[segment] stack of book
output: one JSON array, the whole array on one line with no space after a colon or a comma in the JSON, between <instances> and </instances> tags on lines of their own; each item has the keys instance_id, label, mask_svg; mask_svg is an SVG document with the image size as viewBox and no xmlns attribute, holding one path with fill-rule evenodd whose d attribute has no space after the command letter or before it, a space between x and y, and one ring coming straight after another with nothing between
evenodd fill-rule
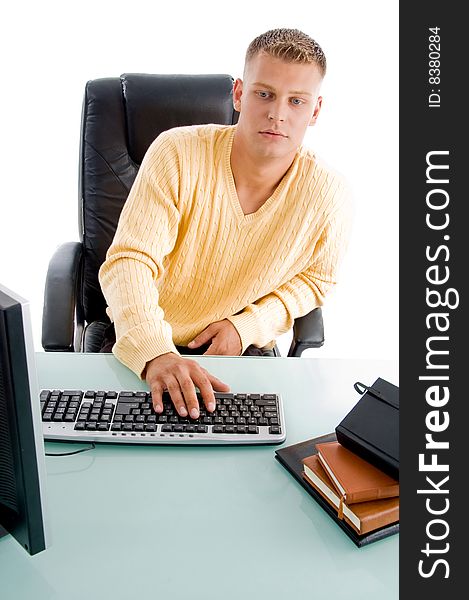
<instances>
[{"instance_id":1,"label":"stack of book","mask_svg":"<svg viewBox=\"0 0 469 600\"><path fill-rule=\"evenodd\" d=\"M359 547L397 533L399 528L399 388L382 378L378 378L370 387L358 382L353 385L361 398L331 433L276 450L275 457L332 518L353 541Z\"/></svg>"},{"instance_id":2,"label":"stack of book","mask_svg":"<svg viewBox=\"0 0 469 600\"><path fill-rule=\"evenodd\" d=\"M316 453L302 459L304 480L336 511L337 519L345 521L355 532L361 536L399 521L399 482L346 448L336 441L315 443Z\"/></svg>"},{"instance_id":3,"label":"stack of book","mask_svg":"<svg viewBox=\"0 0 469 600\"><path fill-rule=\"evenodd\" d=\"M352 501L358 497L350 494L358 491L354 475L352 478L353 488L350 488L350 477L345 482L341 479L342 490L337 485L320 462L318 450L322 444L338 441L335 432L280 448L275 451L275 457L282 465L322 508L343 531L357 546L361 547L395 534L399 533L399 505L398 488L396 495L385 499L382 495L374 500ZM331 471L339 483L337 466L335 462ZM342 515L338 517L342 499ZM393 490L392 484L387 490ZM362 488L359 493L364 493Z\"/></svg>"}]
</instances>

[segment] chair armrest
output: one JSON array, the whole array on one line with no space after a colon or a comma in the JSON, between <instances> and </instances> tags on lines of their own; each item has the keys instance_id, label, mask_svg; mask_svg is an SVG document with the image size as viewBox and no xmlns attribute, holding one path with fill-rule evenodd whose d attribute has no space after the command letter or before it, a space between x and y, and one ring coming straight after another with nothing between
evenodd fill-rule
<instances>
[{"instance_id":1,"label":"chair armrest","mask_svg":"<svg viewBox=\"0 0 469 600\"><path fill-rule=\"evenodd\" d=\"M73 352L75 348L75 317L78 325L82 327L80 316L81 311L77 311L77 294L80 277L80 270L83 248L81 242L70 242L62 245L56 250L49 264L45 287L42 327L42 345L45 351L52 351Z\"/></svg>"},{"instance_id":2,"label":"chair armrest","mask_svg":"<svg viewBox=\"0 0 469 600\"><path fill-rule=\"evenodd\" d=\"M318 307L306 315L295 320L293 328L293 339L288 354L289 357L300 357L303 351L309 348L320 348L324 343L324 327L322 313L322 309Z\"/></svg>"}]
</instances>

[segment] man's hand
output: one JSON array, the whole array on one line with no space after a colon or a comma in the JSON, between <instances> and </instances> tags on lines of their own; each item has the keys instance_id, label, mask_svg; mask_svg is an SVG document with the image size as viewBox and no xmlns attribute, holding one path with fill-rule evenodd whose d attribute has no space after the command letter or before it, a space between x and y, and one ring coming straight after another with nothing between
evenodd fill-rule
<instances>
[{"instance_id":1,"label":"man's hand","mask_svg":"<svg viewBox=\"0 0 469 600\"><path fill-rule=\"evenodd\" d=\"M209 347L204 354L209 355L239 356L242 351L242 345L240 337L234 325L229 320L226 319L212 323L187 345L191 349L199 347L204 344L211 342Z\"/></svg>"},{"instance_id":2,"label":"man's hand","mask_svg":"<svg viewBox=\"0 0 469 600\"><path fill-rule=\"evenodd\" d=\"M206 407L209 412L214 412L216 404L213 390L221 392L229 392L229 386L212 375L196 362L173 353L166 353L148 362L145 374L146 381L151 389L152 399L155 412L159 413L163 412L163 403L162 399L163 391L167 390L178 413L182 417L199 418L199 405L194 385L199 388Z\"/></svg>"}]
</instances>

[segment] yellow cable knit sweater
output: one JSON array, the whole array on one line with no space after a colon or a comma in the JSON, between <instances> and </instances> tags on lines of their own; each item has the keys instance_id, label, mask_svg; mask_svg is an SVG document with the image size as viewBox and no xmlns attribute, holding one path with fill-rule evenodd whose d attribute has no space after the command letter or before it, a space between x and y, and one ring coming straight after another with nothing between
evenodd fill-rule
<instances>
[{"instance_id":1,"label":"yellow cable knit sweater","mask_svg":"<svg viewBox=\"0 0 469 600\"><path fill-rule=\"evenodd\" d=\"M322 304L326 291L336 282L336 271L347 242L351 216L351 205L347 188L342 178L320 162L312 152L301 147L289 169L273 194L255 213L244 215L238 199L230 164L231 148L236 126L203 125L172 129L159 135L147 152L122 212L114 239L99 273L100 282L108 305L108 314L115 325L117 341L113 350L116 357L140 376L148 361L166 352L176 352L175 344L186 345L212 322L228 318L236 328L241 338L243 351L251 344L261 347L273 345L277 336L289 330L294 320Z\"/></svg>"}]
</instances>

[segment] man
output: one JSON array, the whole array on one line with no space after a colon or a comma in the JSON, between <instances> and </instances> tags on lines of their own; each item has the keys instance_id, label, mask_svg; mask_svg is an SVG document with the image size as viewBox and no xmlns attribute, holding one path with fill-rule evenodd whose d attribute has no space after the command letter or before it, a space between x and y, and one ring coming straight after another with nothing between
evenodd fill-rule
<instances>
[{"instance_id":1,"label":"man","mask_svg":"<svg viewBox=\"0 0 469 600\"><path fill-rule=\"evenodd\" d=\"M291 328L294 319L321 305L328 289L335 283L336 271L346 245L350 221L350 202L344 180L301 145L307 128L315 124L321 108L320 86L326 70L326 58L317 43L299 30L276 29L256 37L247 50L243 80L237 78L233 90L234 107L240 114L237 126L208 125L176 128L161 134L149 148L123 210L115 237L100 272L100 283L109 306L108 313L115 325L117 341L112 352L150 385L155 412L163 412L162 393L167 389L180 416L199 417L199 407L194 385L198 387L209 412L215 409L213 390L228 391L228 387L191 360L180 355L175 344L212 355L240 355L248 349L274 345L276 337Z\"/></svg>"}]
</instances>

